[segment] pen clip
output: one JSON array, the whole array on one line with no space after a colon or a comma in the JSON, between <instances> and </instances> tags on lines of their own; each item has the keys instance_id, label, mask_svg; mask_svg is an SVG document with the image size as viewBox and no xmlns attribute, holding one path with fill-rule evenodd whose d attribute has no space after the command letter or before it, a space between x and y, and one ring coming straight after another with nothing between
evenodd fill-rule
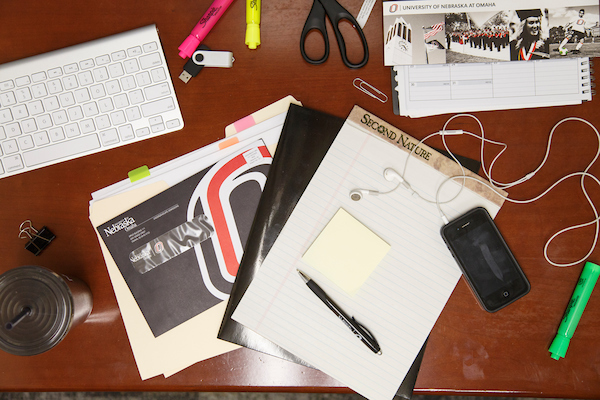
<instances>
[{"instance_id":1,"label":"pen clip","mask_svg":"<svg viewBox=\"0 0 600 400\"><path fill-rule=\"evenodd\" d=\"M373 335L365 326L360 323L353 317L351 319L355 327L360 334L364 336L369 338L372 341L376 341L375 337Z\"/></svg>"}]
</instances>

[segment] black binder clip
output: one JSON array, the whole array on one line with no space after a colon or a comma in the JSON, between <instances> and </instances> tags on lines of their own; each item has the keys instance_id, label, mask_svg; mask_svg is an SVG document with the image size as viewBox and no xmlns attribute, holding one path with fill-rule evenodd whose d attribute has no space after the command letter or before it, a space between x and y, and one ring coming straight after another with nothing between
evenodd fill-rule
<instances>
[{"instance_id":1,"label":"black binder clip","mask_svg":"<svg viewBox=\"0 0 600 400\"><path fill-rule=\"evenodd\" d=\"M55 235L45 226L39 231L34 228L30 220L25 220L20 226L19 238L28 240L28 243L25 245L25 249L31 252L37 257L50 243L54 238L55 240Z\"/></svg>"}]
</instances>

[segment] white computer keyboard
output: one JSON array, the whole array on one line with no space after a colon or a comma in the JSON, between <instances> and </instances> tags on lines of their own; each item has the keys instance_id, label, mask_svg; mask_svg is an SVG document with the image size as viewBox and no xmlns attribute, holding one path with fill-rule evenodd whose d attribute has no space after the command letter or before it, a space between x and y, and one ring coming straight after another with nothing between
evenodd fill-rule
<instances>
[{"instance_id":1,"label":"white computer keyboard","mask_svg":"<svg viewBox=\"0 0 600 400\"><path fill-rule=\"evenodd\" d=\"M156 27L152 25L1 65L0 70L0 178L6 177L182 129L183 121Z\"/></svg>"}]
</instances>

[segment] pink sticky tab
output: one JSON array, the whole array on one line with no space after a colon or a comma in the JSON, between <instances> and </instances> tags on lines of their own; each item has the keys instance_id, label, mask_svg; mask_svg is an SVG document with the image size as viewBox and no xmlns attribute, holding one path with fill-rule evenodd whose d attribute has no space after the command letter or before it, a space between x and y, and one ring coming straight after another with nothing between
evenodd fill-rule
<instances>
[{"instance_id":1,"label":"pink sticky tab","mask_svg":"<svg viewBox=\"0 0 600 400\"><path fill-rule=\"evenodd\" d=\"M221 150L235 144L239 143L239 139L237 137L233 137L232 139L226 140L219 144L219 149Z\"/></svg>"},{"instance_id":2,"label":"pink sticky tab","mask_svg":"<svg viewBox=\"0 0 600 400\"><path fill-rule=\"evenodd\" d=\"M236 132L239 132L248 128L256 124L256 123L252 115L243 118L233 123Z\"/></svg>"}]
</instances>

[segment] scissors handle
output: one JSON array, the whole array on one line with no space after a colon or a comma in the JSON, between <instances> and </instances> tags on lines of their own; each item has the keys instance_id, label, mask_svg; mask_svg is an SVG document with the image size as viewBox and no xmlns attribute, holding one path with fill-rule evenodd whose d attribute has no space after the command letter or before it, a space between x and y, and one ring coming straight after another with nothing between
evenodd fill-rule
<instances>
[{"instance_id":1,"label":"scissors handle","mask_svg":"<svg viewBox=\"0 0 600 400\"><path fill-rule=\"evenodd\" d=\"M350 68L360 68L367 64L369 54L367 42L363 32L355 18L335 0L315 0L312 7L302 32L300 44L302 57L308 62L312 64L322 64L328 58L329 52L329 43L325 21L326 14L330 18L344 64ZM363 59L357 63L350 62L347 57L345 41L339 29L339 23L343 20L347 20L352 24L361 38L363 49ZM325 48L324 55L318 59L312 59L305 53L305 43L307 36L313 29L319 31L323 36Z\"/></svg>"}]
</instances>

